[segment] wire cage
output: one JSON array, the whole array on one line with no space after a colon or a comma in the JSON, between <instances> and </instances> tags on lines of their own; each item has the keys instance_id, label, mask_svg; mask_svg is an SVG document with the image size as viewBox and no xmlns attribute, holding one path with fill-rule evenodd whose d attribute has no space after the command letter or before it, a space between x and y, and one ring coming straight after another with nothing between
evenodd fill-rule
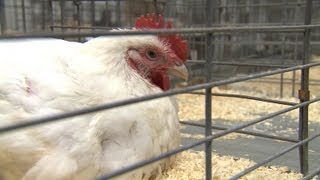
<instances>
[{"instance_id":1,"label":"wire cage","mask_svg":"<svg viewBox=\"0 0 320 180\"><path fill-rule=\"evenodd\" d=\"M186 61L192 77L185 86L157 94L105 104L98 106L46 117L37 118L32 121L0 127L0 135L17 129L30 127L35 125L58 121L88 113L110 109L143 101L169 96L190 93L204 96L204 114L201 122L181 121L184 127L200 128L206 137L189 142L187 138L181 147L142 162L134 164L99 178L108 179L183 151L203 145L205 153L205 179L211 179L212 175L211 153L217 145L216 139L234 132L251 135L262 138L280 141L286 145L276 152L266 153L270 156L259 159L258 163L232 176L231 179L237 179L276 159L285 156L293 150L297 150L294 160L300 172L304 175L304 179L311 179L320 174L319 161L320 153L309 153L309 144L315 141L319 141L319 132L310 132L308 106L320 100L319 95L310 96L313 92L308 85L320 86L319 78L313 79L309 77L309 69L316 68L320 63L312 60L312 56L320 52L320 1L316 0L177 0L170 1L164 0L139 0L135 1L125 0L18 0L8 1L0 0L0 39L17 38L52 37L83 42L92 37L101 36L126 36L138 34L180 33L187 39L190 52L190 60ZM288 107L274 112L268 113L240 124L232 124L228 126L213 123L212 119L215 100L218 96L233 98L251 99L256 101L287 105ZM276 97L292 96L299 98L299 103L280 100L276 100L269 94L265 97L261 97L236 94L211 92L213 88L245 81L259 82L263 85L270 83L278 84ZM294 137L288 137L283 133L272 135L268 133L244 129L296 109L299 109L299 120L295 125L297 130ZM115 28L130 28L134 24L134 20L138 15L154 12L174 21L175 29L170 31L156 30L138 32L126 31L108 31ZM173 85L179 86L179 80L173 79ZM291 77L286 77L284 73L291 73ZM241 87L250 91L250 87ZM275 77L266 77L271 75L278 75Z\"/></svg>"}]
</instances>

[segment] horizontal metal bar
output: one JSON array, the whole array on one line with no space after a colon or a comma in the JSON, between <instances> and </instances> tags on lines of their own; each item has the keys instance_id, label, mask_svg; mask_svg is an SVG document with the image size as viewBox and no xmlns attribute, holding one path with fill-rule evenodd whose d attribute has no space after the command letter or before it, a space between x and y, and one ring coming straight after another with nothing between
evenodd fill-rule
<instances>
[{"instance_id":1,"label":"horizontal metal bar","mask_svg":"<svg viewBox=\"0 0 320 180\"><path fill-rule=\"evenodd\" d=\"M297 105L297 103L285 101L271 99L265 98L256 97L244 95L235 94L219 93L213 93L214 96L221 96L228 97L241 98L255 100L265 102L274 103L279 104L292 106Z\"/></svg>"},{"instance_id":2,"label":"horizontal metal bar","mask_svg":"<svg viewBox=\"0 0 320 180\"><path fill-rule=\"evenodd\" d=\"M276 3L271 2L269 3L255 3L251 0L250 1L248 1L252 3L244 3L238 2L234 4L230 4L222 5L222 3L218 3L212 8L231 8L244 7L267 6L280 6L280 7L284 5L305 5L305 2L288 2L282 3L284 2ZM182 8L184 7L188 7L191 5L199 6L204 7L205 5L204 3L200 3L196 1L186 1L182 4L178 4L177 6ZM244 2L246 1L241 1Z\"/></svg>"},{"instance_id":3,"label":"horizontal metal bar","mask_svg":"<svg viewBox=\"0 0 320 180\"><path fill-rule=\"evenodd\" d=\"M215 33L238 32L277 32L275 33L284 32L299 32L303 33L305 29L316 29L320 28L320 25L292 25L290 26L255 26L233 27L212 27L192 28L170 29L152 30L144 31L140 31L124 30L118 31L96 32L75 32L53 33L45 33L41 32L37 33L12 34L5 34L0 36L0 39L17 38L25 38L48 37L86 37L109 36L122 36L139 35L174 34L179 33L183 34L194 33Z\"/></svg>"},{"instance_id":4,"label":"horizontal metal bar","mask_svg":"<svg viewBox=\"0 0 320 180\"><path fill-rule=\"evenodd\" d=\"M242 98L247 99L260 101L265 102L280 104L285 105L293 106L297 104L298 103L283 101L279 100L275 100L266 98L255 97L246 95L235 94L223 93L212 93L212 96L218 96L227 97ZM192 94L205 95L205 93L201 92L191 92L188 94Z\"/></svg>"},{"instance_id":5,"label":"horizontal metal bar","mask_svg":"<svg viewBox=\"0 0 320 180\"><path fill-rule=\"evenodd\" d=\"M206 143L204 142L210 141L212 140L212 136L207 136L207 137L190 144L178 147L178 148L171 150L155 157L151 158L147 160L141 161L137 163L127 166L119 170L117 170L113 172L102 176L97 179L102 180L107 180L109 179L120 175L138 168L155 162L173 155L184 151L200 145Z\"/></svg>"},{"instance_id":6,"label":"horizontal metal bar","mask_svg":"<svg viewBox=\"0 0 320 180\"><path fill-rule=\"evenodd\" d=\"M273 77L268 77L264 78L260 78L263 80L269 80L266 82L278 82L279 78ZM314 79L310 79L309 81L314 83L315 84L319 83L320 81L320 80ZM284 82L286 82L286 81L290 83L291 83L291 80L293 79L289 78L284 78Z\"/></svg>"},{"instance_id":7,"label":"horizontal metal bar","mask_svg":"<svg viewBox=\"0 0 320 180\"><path fill-rule=\"evenodd\" d=\"M199 64L206 64L206 61L204 60L187 60L186 63Z\"/></svg>"},{"instance_id":8,"label":"horizontal metal bar","mask_svg":"<svg viewBox=\"0 0 320 180\"><path fill-rule=\"evenodd\" d=\"M57 25L53 25L49 27L52 28L57 28L72 29L86 29L95 30L93 29L102 30L111 30L115 28L113 27L97 26L65 26Z\"/></svg>"},{"instance_id":9,"label":"horizontal metal bar","mask_svg":"<svg viewBox=\"0 0 320 180\"><path fill-rule=\"evenodd\" d=\"M305 3L304 1L302 2L286 2L272 3L274 2L266 3L240 3L223 5L220 3L213 7L212 7L213 9L230 8L250 8L257 7L264 8L274 6L280 7L287 6L294 6L305 7ZM185 0L183 4L174 4L178 7L183 8L187 8L191 6L193 6L199 8L204 8L205 4L201 3L199 3L196 1L192 2L186 1ZM245 2L244 0L243 2Z\"/></svg>"},{"instance_id":10,"label":"horizontal metal bar","mask_svg":"<svg viewBox=\"0 0 320 180\"><path fill-rule=\"evenodd\" d=\"M250 82L257 83L266 83L275 84L279 84L280 77L278 78L262 78L258 79L250 80ZM230 78L230 76L215 75L213 78L213 80L217 81L223 79ZM311 79L313 80L309 80L309 85L319 86L320 84L320 80ZM292 84L292 79L284 78L283 84ZM296 82L300 80L296 78L296 81L294 84L299 85L300 83L298 82Z\"/></svg>"},{"instance_id":11,"label":"horizontal metal bar","mask_svg":"<svg viewBox=\"0 0 320 180\"><path fill-rule=\"evenodd\" d=\"M279 84L279 78L261 78L263 79L249 81L252 82L260 83L262 82L274 84ZM309 80L310 84L309 82L309 85L320 85L320 80ZM292 84L292 79L290 79L284 78L282 83L285 84ZM300 82L296 82L294 83L298 85L299 83Z\"/></svg>"},{"instance_id":12,"label":"horizontal metal bar","mask_svg":"<svg viewBox=\"0 0 320 180\"><path fill-rule=\"evenodd\" d=\"M220 40L215 40L214 44L217 45L281 45L285 44L285 46L294 46L298 45L299 46L303 46L303 42L299 41L291 41L287 40L287 41L276 40L270 41L260 40L244 41L243 39L239 39L239 40ZM309 42L312 45L320 45L320 42L316 40L314 40ZM201 41L195 41L197 40L193 41L194 44L198 44L202 45L204 43ZM186 37L195 37L191 35L189 36L183 36ZM296 36L296 34L292 34L292 36ZM237 35L233 35L236 37L237 37ZM313 35L314 37L314 32ZM202 37L204 36L199 36ZM288 36L287 34L286 36Z\"/></svg>"},{"instance_id":13,"label":"horizontal metal bar","mask_svg":"<svg viewBox=\"0 0 320 180\"><path fill-rule=\"evenodd\" d=\"M231 178L229 179L234 180L239 179L241 177L264 165L279 157L296 148L303 145L312 140L320 136L320 133L317 134L312 136L291 146L290 146L282 151L281 151L278 153L265 159L259 163L256 164L250 167L243 171L242 171Z\"/></svg>"},{"instance_id":14,"label":"horizontal metal bar","mask_svg":"<svg viewBox=\"0 0 320 180\"><path fill-rule=\"evenodd\" d=\"M280 76L279 79L275 80L264 79L250 80L250 83L264 83L275 84L279 84ZM291 79L291 83L288 79L288 82L287 80L282 82L283 84L292 85L294 83L295 85L299 85L299 82L296 82L300 80L298 79L294 78L296 79ZM222 79L226 79L231 77L229 76L215 76L214 75L213 80L218 81L220 81ZM314 80L314 82L309 84L310 85L318 86L320 85L320 81L318 81ZM177 82L182 82L181 80L177 80ZM292 80L295 80L295 82L292 82Z\"/></svg>"},{"instance_id":15,"label":"horizontal metal bar","mask_svg":"<svg viewBox=\"0 0 320 180\"><path fill-rule=\"evenodd\" d=\"M281 65L269 64L253 63L247 63L231 62L219 62L215 61L217 62L212 62L212 64L219 65L237 66L248 66L263 67L281 68L284 68L291 67L291 65Z\"/></svg>"},{"instance_id":16,"label":"horizontal metal bar","mask_svg":"<svg viewBox=\"0 0 320 180\"><path fill-rule=\"evenodd\" d=\"M319 63L315 63L282 69L254 74L242 77L230 78L230 79L213 82L210 82L202 84L191 86L181 89L175 89L168 91L154 94L146 96L117 101L105 104L99 105L93 107L85 108L68 112L51 115L44 117L30 119L23 122L3 127L0 127L0 134L6 132L37 125L57 121L59 121L63 119L85 114L91 113L123 106L145 101L174 95L193 91L207 88L220 86L226 84L234 83L243 81L262 77L277 74L299 69L308 68L320 65L320 61Z\"/></svg>"},{"instance_id":17,"label":"horizontal metal bar","mask_svg":"<svg viewBox=\"0 0 320 180\"><path fill-rule=\"evenodd\" d=\"M248 8L257 7L257 8L266 7L276 6L279 7L286 6L288 8L287 6L297 6L297 5L301 7L304 7L305 6L305 2L301 2L293 3L288 2L286 3L265 3L245 4L230 5L218 6L215 8L246 8L250 7Z\"/></svg>"},{"instance_id":18,"label":"horizontal metal bar","mask_svg":"<svg viewBox=\"0 0 320 180\"><path fill-rule=\"evenodd\" d=\"M320 100L320 96L319 98L313 100L307 101L304 102L295 106L284 109L273 113L269 116L262 117L243 124L238 126L233 127L221 132L216 133L210 136L207 136L193 143L191 143L187 145L181 146L173 150L171 150L155 157L151 158L147 160L141 161L132 165L122 168L124 169L117 170L109 174L103 176L97 179L109 179L111 178L122 174L133 170L138 168L152 163L162 159L173 155L183 151L187 150L205 143L205 142L213 140L223 136L227 134L232 133L244 128L248 127L252 125L263 121L270 118L293 110L310 104Z\"/></svg>"},{"instance_id":19,"label":"horizontal metal bar","mask_svg":"<svg viewBox=\"0 0 320 180\"><path fill-rule=\"evenodd\" d=\"M320 168L318 168L308 174L307 176L303 177L303 179L301 180L309 180L313 178L314 176L318 175L319 178L320 174Z\"/></svg>"},{"instance_id":20,"label":"horizontal metal bar","mask_svg":"<svg viewBox=\"0 0 320 180\"><path fill-rule=\"evenodd\" d=\"M243 130L238 130L234 132L237 133L250 135L257 136L265 138L274 139L289 142L295 142L293 143L299 142L299 140L290 138L277 136L273 135L266 134L255 132ZM187 121L180 121L181 124L190 125L192 126L205 127L205 125L200 123L193 122ZM212 127L213 129L222 130L226 130L229 128L221 126L213 125Z\"/></svg>"},{"instance_id":21,"label":"horizontal metal bar","mask_svg":"<svg viewBox=\"0 0 320 180\"><path fill-rule=\"evenodd\" d=\"M299 108L310 104L315 102L320 101L320 97L319 97L312 100L297 104L297 105L286 108L269 114L265 116L257 118L247 123L245 123L242 125L237 126L233 127L230 128L224 131L216 133L213 135L213 139L215 139L217 138L236 131L250 126L261 122L274 117L288 112Z\"/></svg>"},{"instance_id":22,"label":"horizontal metal bar","mask_svg":"<svg viewBox=\"0 0 320 180\"><path fill-rule=\"evenodd\" d=\"M99 2L100 1L100 2L111 1L124 1L126 0L94 0L95 2ZM93 0L78 0L76 1L84 2L90 2ZM63 0L66 1L74 1L76 0ZM50 0L53 1L61 1L59 0Z\"/></svg>"},{"instance_id":23,"label":"horizontal metal bar","mask_svg":"<svg viewBox=\"0 0 320 180\"><path fill-rule=\"evenodd\" d=\"M232 60L231 61L227 59L223 59L224 62L216 61L211 62L211 64L216 65L221 65L238 66L246 66L263 67L280 68L285 68L295 66L299 64L291 64L281 65L271 64L253 63L245 63L237 62L239 61L243 61L248 60L250 59L236 59L239 60L238 61L236 61ZM186 63L199 64L205 64L205 61L203 60L187 60ZM278 59L279 62L281 62L284 60L291 60L289 59ZM259 61L265 61L269 59L267 59L259 59ZM274 58L273 60L275 60Z\"/></svg>"}]
</instances>

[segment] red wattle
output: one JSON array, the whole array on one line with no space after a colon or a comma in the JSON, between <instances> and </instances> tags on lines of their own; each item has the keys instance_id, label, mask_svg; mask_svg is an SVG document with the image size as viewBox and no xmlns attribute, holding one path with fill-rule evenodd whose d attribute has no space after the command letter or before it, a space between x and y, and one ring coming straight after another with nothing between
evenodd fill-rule
<instances>
[{"instance_id":1,"label":"red wattle","mask_svg":"<svg viewBox=\"0 0 320 180\"><path fill-rule=\"evenodd\" d=\"M152 83L159 87L164 91L166 91L170 89L170 83L169 76L166 74L162 72L155 72L151 74L151 79Z\"/></svg>"},{"instance_id":2,"label":"red wattle","mask_svg":"<svg viewBox=\"0 0 320 180\"><path fill-rule=\"evenodd\" d=\"M151 76L149 78L151 79L151 83L157 86L163 90L164 91L169 90L170 88L170 81L168 75L163 72L151 72ZM130 59L128 59L128 62L129 66L141 75L141 74L136 66L136 64ZM145 76L144 78L146 78Z\"/></svg>"}]
</instances>

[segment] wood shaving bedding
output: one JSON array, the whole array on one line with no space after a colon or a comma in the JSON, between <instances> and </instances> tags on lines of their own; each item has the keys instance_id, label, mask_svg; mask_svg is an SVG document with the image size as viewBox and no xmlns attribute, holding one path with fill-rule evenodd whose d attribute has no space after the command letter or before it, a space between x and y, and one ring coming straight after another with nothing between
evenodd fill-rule
<instances>
[{"instance_id":1,"label":"wood shaving bedding","mask_svg":"<svg viewBox=\"0 0 320 180\"><path fill-rule=\"evenodd\" d=\"M277 111L281 108L288 107L286 106L280 105L262 102L245 99L234 98L224 97L212 97L212 115L213 119L221 119L229 121L247 121L261 116L261 114L267 112L265 111L272 112ZM180 120L184 121L189 120L203 120L204 118L205 112L204 95L183 94L177 96L179 104L179 114ZM235 93L235 91L229 91L231 90L226 91L216 90L218 88L215 88L214 92Z\"/></svg>"},{"instance_id":2,"label":"wood shaving bedding","mask_svg":"<svg viewBox=\"0 0 320 180\"><path fill-rule=\"evenodd\" d=\"M237 83L229 84L225 86L226 88L253 92L257 92L260 94L264 94L268 96L272 96L275 97L280 96L280 82L281 74L278 74L266 77ZM295 73L295 79L294 77L295 83L295 88L294 92L296 99L298 96L298 91L300 88L301 71L299 70L298 70L294 72L296 73L291 72L283 73L282 75L285 81L285 82L289 82L291 83L284 83L283 88L283 96L286 97L291 97L292 95L292 80ZM312 84L314 83L310 81L319 81L316 83L319 83L320 71L320 66L318 66L310 68L309 73L310 84L309 87L311 95L312 96L320 96L320 85ZM270 81L270 77L271 78L273 79L273 83L268 83L265 81ZM320 62L320 57L316 60L315 58L314 61Z\"/></svg>"},{"instance_id":3,"label":"wood shaving bedding","mask_svg":"<svg viewBox=\"0 0 320 180\"><path fill-rule=\"evenodd\" d=\"M216 139L219 140L233 140L239 138L244 138L251 139L255 138L255 137L251 135L247 135L238 133L232 133L228 134L219 138ZM205 137L204 134L195 134L181 133L181 137L184 138L201 139Z\"/></svg>"},{"instance_id":4,"label":"wood shaving bedding","mask_svg":"<svg viewBox=\"0 0 320 180\"><path fill-rule=\"evenodd\" d=\"M213 117L215 119L222 119L230 121L246 121L261 116L261 114L274 112L287 107L288 106L245 99L222 97L213 97L212 105ZM263 78L257 79L254 81L247 81L225 85L219 88L213 88L212 92L219 93L223 93L240 94L261 97L265 97L280 100L294 102L299 102L297 96L300 85L300 77L301 71L296 71L295 97L291 97L292 93L292 84L285 84L283 88L284 92L284 98L279 98L280 80L280 74L267 77L279 79L279 83L268 83L258 80L263 80ZM179 116L181 120L197 120L204 119L204 96L202 95L181 94L177 96L180 107ZM309 118L310 122L320 122L320 101L309 105ZM320 66L310 68L310 80L319 80L320 74ZM320 85L316 85L310 84L311 99L320 96ZM293 119L298 119L298 110L287 112L285 115ZM293 75L292 72L282 74L284 78L292 79ZM313 55L312 61L320 61L320 56Z\"/></svg>"},{"instance_id":5,"label":"wood shaving bedding","mask_svg":"<svg viewBox=\"0 0 320 180\"><path fill-rule=\"evenodd\" d=\"M213 118L232 122L247 121L259 117L263 114L278 111L288 106L245 99L222 97L213 97L212 106ZM194 180L205 179L205 167L204 152L199 152L190 150L182 152L178 155L175 165L163 175L162 180L185 180L183 179ZM297 98L291 97L279 98L275 96L279 93L279 84L271 84L251 82L249 81L228 85L226 89L213 88L213 92L222 93L241 94L259 97L267 97L280 100L294 102L300 102ZM231 156L220 156L213 153L212 160L212 179L217 180L227 179L247 168L254 165L256 163L248 159L240 158L235 158ZM180 107L179 116L182 121L187 121L191 120L195 121L204 119L204 114L205 103L203 95L182 94L177 96L178 102ZM257 179L261 180L278 179L294 180L303 178L300 173L289 171L287 167L280 167L273 166L269 167L261 167L240 179L253 180ZM320 101L309 105L309 118L310 122L316 122L320 123ZM320 96L320 86L310 86L311 93L312 98ZM200 134L194 134L192 135L183 133L181 137L199 139L205 137ZM310 71L310 77L320 77L320 68L315 68ZM298 110L284 114L293 119L298 119ZM237 138L240 134L234 133L222 138L231 139ZM284 88L284 92L291 95L291 87L287 84ZM266 121L264 125L272 126L272 123ZM289 72L283 77L290 77ZM296 85L296 91L299 89L299 85ZM299 72L297 71L296 77L299 77ZM246 137L250 137L249 135L240 135ZM242 88L245 86L249 88Z\"/></svg>"},{"instance_id":6,"label":"wood shaving bedding","mask_svg":"<svg viewBox=\"0 0 320 180\"><path fill-rule=\"evenodd\" d=\"M190 150L182 152L178 155L175 163L171 169L164 173L162 180L200 180L205 179L205 162L204 158L205 156L204 152L199 152ZM212 158L212 180L222 180L227 179L238 173L243 170L255 164L256 163L248 159L240 158L235 158L231 156L221 156L213 153ZM245 180L257 180L255 179L264 180L279 179L294 180L301 179L302 175L301 174L289 171L287 167L280 167L273 166L269 167L261 167L247 175L241 178Z\"/></svg>"},{"instance_id":7,"label":"wood shaving bedding","mask_svg":"<svg viewBox=\"0 0 320 180\"><path fill-rule=\"evenodd\" d=\"M212 97L212 113L213 119L222 119L228 121L246 121L251 120L255 118L261 117L263 114L275 112L288 107L289 106L246 99L224 97ZM186 94L181 94L176 96L179 104L179 114L180 120L184 121L188 121L203 120L205 113L205 106L204 95ZM309 106L309 118L310 122L320 122L320 106L320 102L316 102ZM259 97L267 97L263 94L259 94L250 92L243 92L235 90L222 90L218 88L213 88L213 93L220 93L241 94ZM298 109L284 114L286 116L288 116L292 119L298 119ZM270 97L273 99L292 102L300 102L297 98L290 97L284 98L278 98Z\"/></svg>"}]
</instances>

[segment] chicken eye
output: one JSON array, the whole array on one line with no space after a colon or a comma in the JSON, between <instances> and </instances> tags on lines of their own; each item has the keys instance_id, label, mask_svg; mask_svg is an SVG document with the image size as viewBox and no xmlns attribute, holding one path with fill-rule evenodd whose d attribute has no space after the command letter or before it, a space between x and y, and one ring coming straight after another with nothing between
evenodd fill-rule
<instances>
[{"instance_id":1,"label":"chicken eye","mask_svg":"<svg viewBox=\"0 0 320 180\"><path fill-rule=\"evenodd\" d=\"M147 50L146 53L147 58L152 61L156 60L157 58L157 53L155 51L151 50Z\"/></svg>"}]
</instances>

